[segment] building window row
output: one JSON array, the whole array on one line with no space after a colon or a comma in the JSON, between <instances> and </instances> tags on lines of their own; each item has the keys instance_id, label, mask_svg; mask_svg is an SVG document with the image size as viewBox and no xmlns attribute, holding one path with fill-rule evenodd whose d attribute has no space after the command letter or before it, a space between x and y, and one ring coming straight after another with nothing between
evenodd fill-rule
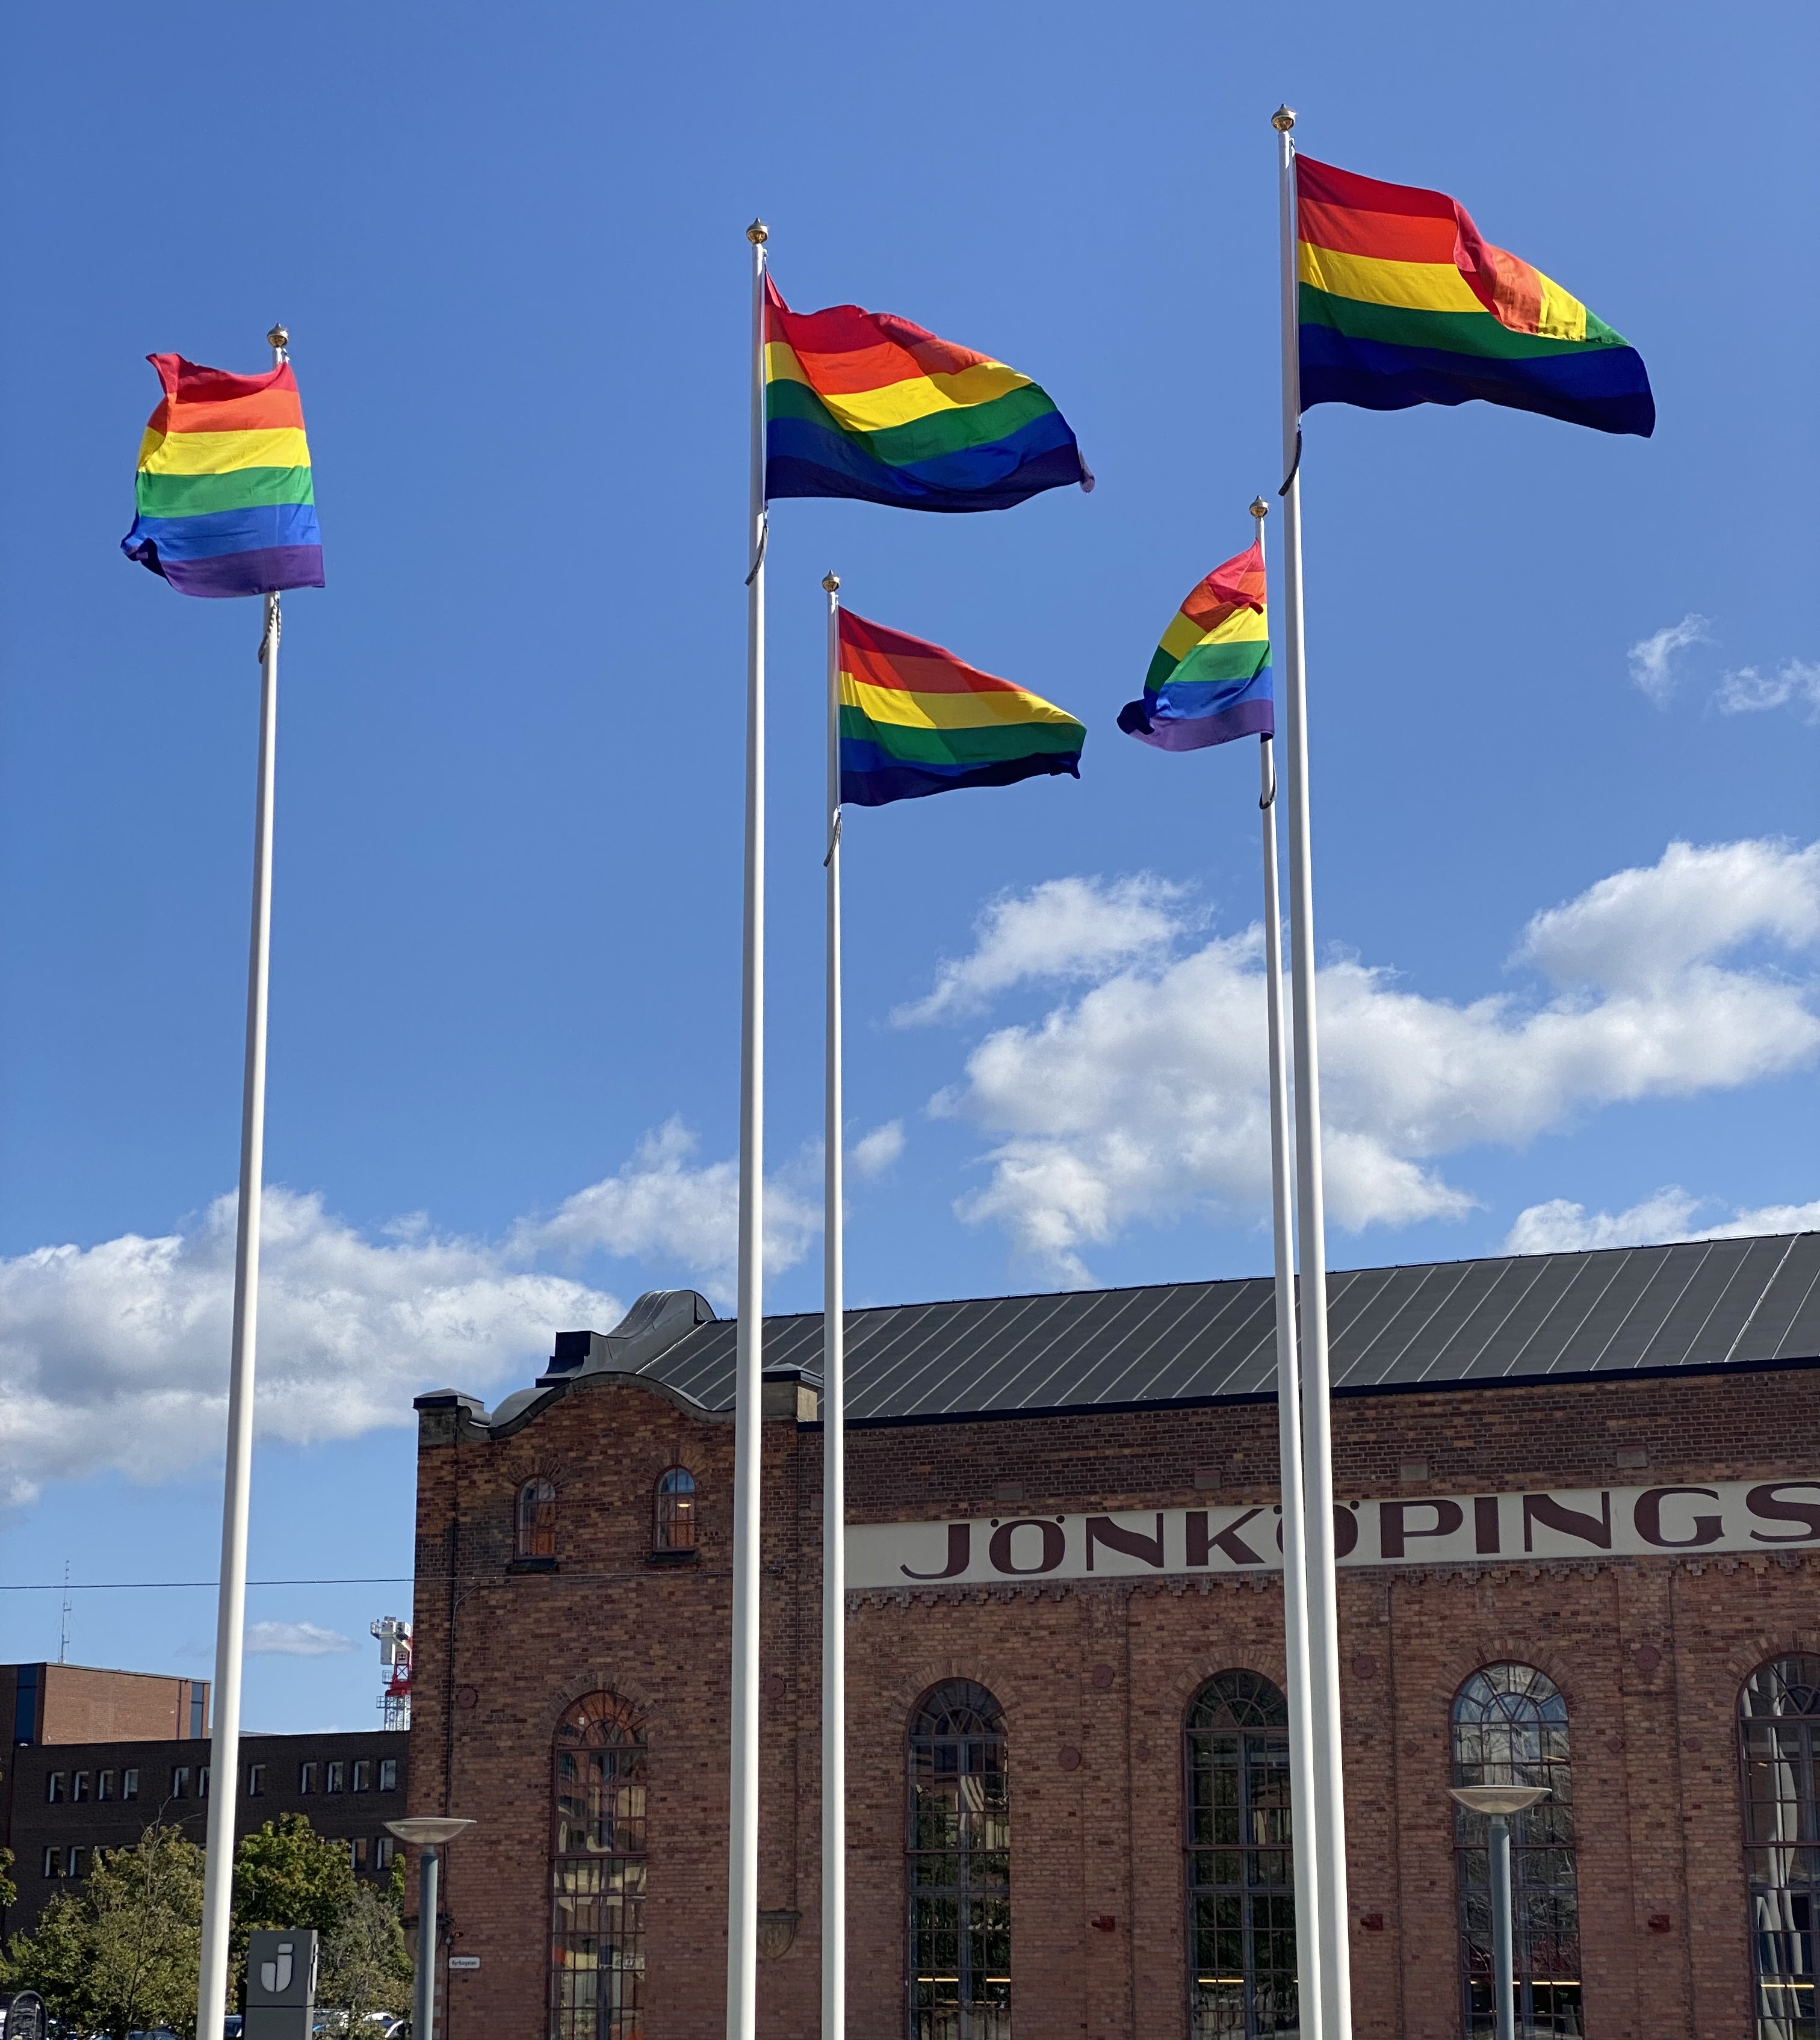
<instances>
[{"instance_id":1,"label":"building window row","mask_svg":"<svg viewBox=\"0 0 1820 2040\"><path fill-rule=\"evenodd\" d=\"M297 1791L303 1795L397 1791L399 1764L395 1758L363 1759L300 1762ZM48 1772L44 1795L50 1804L137 1801L140 1791L140 1772L138 1767ZM169 1800L207 1799L209 1791L210 1766L173 1765L167 1796ZM253 1762L247 1766L246 1789L248 1798L263 1797L267 1791L267 1764Z\"/></svg>"},{"instance_id":2,"label":"building window row","mask_svg":"<svg viewBox=\"0 0 1820 2040\"><path fill-rule=\"evenodd\" d=\"M1241 1669L1219 1673L1192 1696L1181 1730L1187 2014L1190 2040L1257 2040L1300 2031L1288 1715L1282 1693L1260 1673ZM908 2040L1011 2040L1013 1893L1009 1738L1001 1706L984 1685L958 1679L937 1686L912 1711L905 1742ZM630 1704L604 1691L575 1703L558 1724L553 1755L550 2028L554 2040L639 2040L645 2005L645 1730ZM1584 2030L1573 1784L1566 1698L1536 1667L1498 1662L1475 1672L1451 1705L1450 1770L1454 1785L1544 1787L1546 1797L1511 1821L1517 2030L1529 2040L1577 2040ZM1814 2033L1820 1954L1820 1654L1766 1663L1740 1694L1739 1725L1757 2040L1795 2040ZM1474 2040L1494 2031L1487 1821L1459 1808L1455 1827L1459 2030Z\"/></svg>"},{"instance_id":3,"label":"building window row","mask_svg":"<svg viewBox=\"0 0 1820 2040\"><path fill-rule=\"evenodd\" d=\"M93 1798L95 1801L135 1800L139 1795L139 1769L130 1767L123 1769L104 1768L95 1771L51 1772L46 1776L46 1798L48 1803L83 1803Z\"/></svg>"},{"instance_id":4,"label":"building window row","mask_svg":"<svg viewBox=\"0 0 1820 2040\"><path fill-rule=\"evenodd\" d=\"M396 1791L398 1786L398 1760L385 1757L375 1762L371 1760L304 1761L299 1764L298 1791L300 1795L338 1795L348 1791L356 1793ZM258 1766L259 1783L249 1786L249 1791L257 1794L264 1790L264 1769Z\"/></svg>"},{"instance_id":5,"label":"building window row","mask_svg":"<svg viewBox=\"0 0 1820 2040\"><path fill-rule=\"evenodd\" d=\"M698 1539L698 1488L695 1474L679 1463L667 1467L659 1476L652 1491L652 1551L656 1556L687 1557L696 1552ZM558 1496L553 1481L540 1475L524 1482L518 1490L514 1512L514 1559L520 1564L554 1566L557 1558Z\"/></svg>"},{"instance_id":6,"label":"building window row","mask_svg":"<svg viewBox=\"0 0 1820 2040\"><path fill-rule=\"evenodd\" d=\"M390 1867L398 1851L396 1838L386 1834L369 1840L364 1836L347 1838L345 1844L348 1850L350 1867L356 1871L385 1872ZM78 1879L89 1874L93 1852L88 1846L46 1846L43 1851L42 1874L46 1880Z\"/></svg>"}]
</instances>

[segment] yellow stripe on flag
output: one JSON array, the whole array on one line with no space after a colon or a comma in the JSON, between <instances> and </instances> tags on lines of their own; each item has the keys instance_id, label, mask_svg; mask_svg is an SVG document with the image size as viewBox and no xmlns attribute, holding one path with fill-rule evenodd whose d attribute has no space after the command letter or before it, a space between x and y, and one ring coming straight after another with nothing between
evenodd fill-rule
<instances>
[{"instance_id":1,"label":"yellow stripe on flag","mask_svg":"<svg viewBox=\"0 0 1820 2040\"><path fill-rule=\"evenodd\" d=\"M843 671L840 677L840 700L843 706L859 708L874 722L938 730L1037 723L1081 727L1076 718L1026 691L920 694L861 683Z\"/></svg>"},{"instance_id":2,"label":"yellow stripe on flag","mask_svg":"<svg viewBox=\"0 0 1820 2040\"><path fill-rule=\"evenodd\" d=\"M169 475L213 475L251 467L294 469L311 465L304 430L295 427L254 430L161 434L148 428L142 443L138 465L139 472Z\"/></svg>"}]
</instances>

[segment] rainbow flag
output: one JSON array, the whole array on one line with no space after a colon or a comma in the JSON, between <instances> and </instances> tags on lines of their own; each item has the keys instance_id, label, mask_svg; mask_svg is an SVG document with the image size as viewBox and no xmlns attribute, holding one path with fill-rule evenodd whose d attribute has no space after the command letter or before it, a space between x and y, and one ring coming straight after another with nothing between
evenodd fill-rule
<instances>
[{"instance_id":1,"label":"rainbow flag","mask_svg":"<svg viewBox=\"0 0 1820 2040\"><path fill-rule=\"evenodd\" d=\"M1247 734L1274 735L1274 695L1266 603L1266 570L1261 542L1213 570L1190 594L1164 633L1146 676L1142 698L1121 708L1118 720L1120 729L1160 749L1182 752L1218 744Z\"/></svg>"},{"instance_id":2,"label":"rainbow flag","mask_svg":"<svg viewBox=\"0 0 1820 2040\"><path fill-rule=\"evenodd\" d=\"M1071 484L1093 486L1072 430L1045 392L1028 378L993 359L945 341L905 320L844 305L808 314L792 313L766 277L767 497L850 497L926 512L974 512L1007 508L1041 491Z\"/></svg>"},{"instance_id":3,"label":"rainbow flag","mask_svg":"<svg viewBox=\"0 0 1820 2040\"><path fill-rule=\"evenodd\" d=\"M1441 192L1377 181L1299 156L1296 165L1300 354L1302 407L1335 402L1380 410L1481 400L1616 433L1651 436L1656 416L1647 375L1639 355L1576 299L1522 260L1484 241L1464 207Z\"/></svg>"},{"instance_id":4,"label":"rainbow flag","mask_svg":"<svg viewBox=\"0 0 1820 2040\"><path fill-rule=\"evenodd\" d=\"M874 623L843 609L839 612L840 794L843 802L870 807L962 787L1007 785L1035 775L1064 774L1076 777L1086 731L1082 723L1032 693L965 664L939 646Z\"/></svg>"},{"instance_id":5,"label":"rainbow flag","mask_svg":"<svg viewBox=\"0 0 1820 2040\"><path fill-rule=\"evenodd\" d=\"M188 596L231 598L324 584L321 540L314 505L311 468L297 386L288 362L260 375L241 376L192 363L177 355L152 355L165 393L148 423L139 456L135 520L121 546L125 553Z\"/></svg>"}]
</instances>

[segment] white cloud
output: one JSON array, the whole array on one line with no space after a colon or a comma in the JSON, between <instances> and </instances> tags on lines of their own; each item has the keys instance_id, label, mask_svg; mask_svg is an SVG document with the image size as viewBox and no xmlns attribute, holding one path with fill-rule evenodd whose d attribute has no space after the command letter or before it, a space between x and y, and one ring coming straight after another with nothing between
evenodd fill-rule
<instances>
[{"instance_id":1,"label":"white cloud","mask_svg":"<svg viewBox=\"0 0 1820 2040\"><path fill-rule=\"evenodd\" d=\"M306 1622L268 1620L249 1624L246 1632L244 1648L247 1654L269 1654L308 1658L352 1653L357 1646L355 1641L345 1635Z\"/></svg>"},{"instance_id":2,"label":"white cloud","mask_svg":"<svg viewBox=\"0 0 1820 2040\"><path fill-rule=\"evenodd\" d=\"M54 1246L0 1262L0 1500L29 1500L45 1479L78 1479L110 1467L138 1479L158 1479L210 1461L223 1449L237 1199L219 1197L192 1228L153 1239L131 1234L89 1247ZM542 1357L556 1329L616 1322L623 1307L611 1296L557 1276L510 1266L496 1246L422 1232L398 1243L375 1244L325 1211L322 1198L268 1187L265 1198L255 1411L261 1437L304 1443L345 1438L409 1419L411 1395L440 1379L479 1387Z\"/></svg>"},{"instance_id":3,"label":"white cloud","mask_svg":"<svg viewBox=\"0 0 1820 2040\"><path fill-rule=\"evenodd\" d=\"M413 1394L449 1381L480 1391L531 1380L562 1328L611 1329L624 1313L617 1296L534 1265L541 1256L600 1254L662 1264L667 1279L696 1279L722 1303L731 1295L738 1196L735 1163L693 1163L694 1136L675 1120L646 1136L625 1167L567 1200L550 1218L520 1220L499 1242L440 1236L421 1212L394 1222L371 1239L326 1210L322 1197L268 1186L265 1197L255 1414L261 1437L303 1443L342 1439L409 1421ZM0 1505L29 1501L47 1480L82 1479L107 1467L154 1481L216 1460L223 1449L237 1198L219 1197L196 1222L158 1238L130 1234L90 1246L49 1246L0 1262ZM808 1148L766 1186L767 1265L776 1269L800 1258L820 1228L818 1148ZM888 1166L903 1140L897 1123L870 1133L855 1151L859 1173Z\"/></svg>"},{"instance_id":4,"label":"white cloud","mask_svg":"<svg viewBox=\"0 0 1820 2040\"><path fill-rule=\"evenodd\" d=\"M1529 924L1517 956L1555 983L1523 999L1505 991L1461 1005L1403 990L1388 972L1342 959L1321 971L1319 995L1329 1211L1344 1228L1461 1216L1476 1201L1438 1171L1438 1159L1480 1143L1516 1146L1609 1103L1732 1087L1803 1066L1820 1053L1813 984L1734 953L1765 940L1797 951L1820 942L1820 851L1762 841L1700 849L1673 844L1654 867L1618 873ZM1189 1212L1247 1221L1262 1218L1269 1169L1260 930L1141 964L1098 970L1100 981L1033 1024L996 1030L969 1057L964 1083L936 1099L933 1109L970 1119L996 1136L990 1181L958 1206L965 1219L993 1221L1064 1280L1085 1279L1084 1250L1136 1223L1166 1221ZM1020 901L1000 902L984 938L1011 946Z\"/></svg>"},{"instance_id":5,"label":"white cloud","mask_svg":"<svg viewBox=\"0 0 1820 2040\"><path fill-rule=\"evenodd\" d=\"M1710 847L1672 843L1656 866L1623 871L1599 881L1575 900L1536 915L1525 929L1517 955L1563 987L1599 986L1641 994L1678 980L1702 962L1762 937L1798 950L1820 940L1820 841L1802 850L1775 840L1747 840Z\"/></svg>"},{"instance_id":6,"label":"white cloud","mask_svg":"<svg viewBox=\"0 0 1820 2040\"><path fill-rule=\"evenodd\" d=\"M1691 612L1677 624L1662 628L1630 646L1628 655L1632 681L1657 706L1666 706L1674 689L1675 679L1671 668L1673 654L1692 644L1711 641L1708 618Z\"/></svg>"},{"instance_id":7,"label":"white cloud","mask_svg":"<svg viewBox=\"0 0 1820 2040\"><path fill-rule=\"evenodd\" d=\"M1620 1213L1587 1212L1583 1205L1558 1198L1524 1209L1505 1241L1505 1250L1515 1254L1552 1253L1820 1230L1820 1200L1799 1205L1776 1205L1738 1211L1727 1220L1703 1227L1695 1225L1696 1216L1708 1201L1694 1198L1680 1187L1670 1185Z\"/></svg>"},{"instance_id":8,"label":"white cloud","mask_svg":"<svg viewBox=\"0 0 1820 2040\"><path fill-rule=\"evenodd\" d=\"M1163 950L1178 932L1182 889L1147 873L1106 882L1073 876L1045 881L1022 896L1003 896L989 904L976 923L976 946L967 957L943 961L930 995L897 1009L892 1017L900 1025L921 1024L979 1010L995 995L1032 978L1092 979L1118 965Z\"/></svg>"},{"instance_id":9,"label":"white cloud","mask_svg":"<svg viewBox=\"0 0 1820 2040\"><path fill-rule=\"evenodd\" d=\"M615 1174L570 1197L547 1219L520 1220L511 1236L515 1251L526 1256L547 1251L578 1256L599 1252L680 1268L701 1280L719 1300L731 1297L737 1252L738 1170L735 1159L693 1165L697 1137L676 1117L642 1140L632 1159ZM820 1148L805 1148L782 1172L767 1178L763 1203L766 1269L780 1271L799 1262L821 1228L821 1205L808 1186L820 1169Z\"/></svg>"},{"instance_id":10,"label":"white cloud","mask_svg":"<svg viewBox=\"0 0 1820 2040\"><path fill-rule=\"evenodd\" d=\"M1820 664L1790 658L1772 672L1766 673L1754 667L1746 667L1723 674L1713 698L1721 714L1733 714L1772 710L1794 702L1806 708L1807 721L1820 721Z\"/></svg>"},{"instance_id":11,"label":"white cloud","mask_svg":"<svg viewBox=\"0 0 1820 2040\"><path fill-rule=\"evenodd\" d=\"M896 1119L879 1125L854 1143L850 1151L851 1167L854 1174L862 1180L871 1180L887 1172L901 1156L907 1143L902 1121Z\"/></svg>"}]
</instances>

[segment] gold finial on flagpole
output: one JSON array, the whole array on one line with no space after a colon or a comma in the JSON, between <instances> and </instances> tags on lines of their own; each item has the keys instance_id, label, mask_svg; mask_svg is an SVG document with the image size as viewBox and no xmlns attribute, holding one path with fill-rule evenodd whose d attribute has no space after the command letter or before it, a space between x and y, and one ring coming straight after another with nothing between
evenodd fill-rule
<instances>
[{"instance_id":1,"label":"gold finial on flagpole","mask_svg":"<svg viewBox=\"0 0 1820 2040\"><path fill-rule=\"evenodd\" d=\"M768 239L768 226L760 219L756 219L746 230L746 238L756 245L763 245Z\"/></svg>"},{"instance_id":2,"label":"gold finial on flagpole","mask_svg":"<svg viewBox=\"0 0 1820 2040\"><path fill-rule=\"evenodd\" d=\"M1272 126L1280 132L1287 133L1294 128L1296 117L1295 112L1285 104L1280 106L1272 118Z\"/></svg>"},{"instance_id":3,"label":"gold finial on flagpole","mask_svg":"<svg viewBox=\"0 0 1820 2040\"><path fill-rule=\"evenodd\" d=\"M1260 496L1255 498L1250 506L1250 513L1257 521L1261 530L1262 520L1268 516L1270 507L1267 502Z\"/></svg>"},{"instance_id":4,"label":"gold finial on flagpole","mask_svg":"<svg viewBox=\"0 0 1820 2040\"><path fill-rule=\"evenodd\" d=\"M821 584L829 595L836 594L841 584L840 577L831 570L824 578Z\"/></svg>"},{"instance_id":5,"label":"gold finial on flagpole","mask_svg":"<svg viewBox=\"0 0 1820 2040\"><path fill-rule=\"evenodd\" d=\"M287 328L280 322L274 325L266 336L268 343L275 351L282 352L287 346L290 336Z\"/></svg>"}]
</instances>

